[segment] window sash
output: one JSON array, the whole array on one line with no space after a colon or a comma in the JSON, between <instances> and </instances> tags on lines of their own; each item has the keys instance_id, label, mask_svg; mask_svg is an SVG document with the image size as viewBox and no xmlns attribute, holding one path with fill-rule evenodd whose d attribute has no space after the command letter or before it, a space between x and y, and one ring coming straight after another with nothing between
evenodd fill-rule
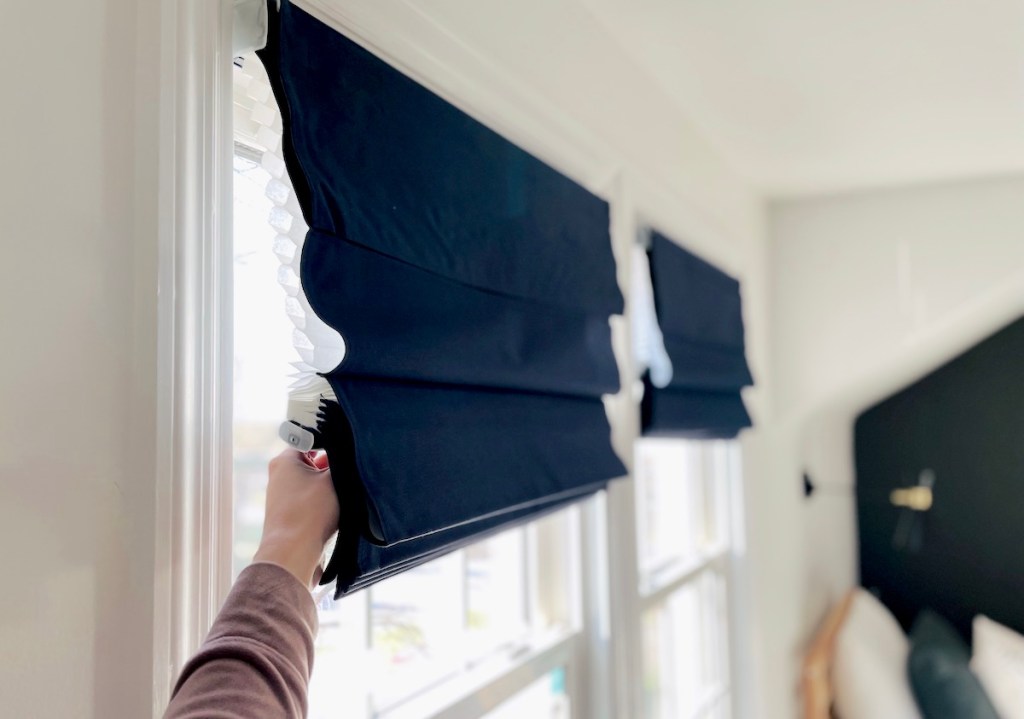
<instances>
[{"instance_id":1,"label":"window sash","mask_svg":"<svg viewBox=\"0 0 1024 719\"><path fill-rule=\"evenodd\" d=\"M725 661L720 668L724 673L723 680L704 690L692 712L694 719L713 713L723 706L736 707L739 688L736 669L738 634L736 617L737 611L733 577L735 570L734 552L743 549L735 544L736 533L733 526L739 515L735 504L741 489L739 485L739 446L735 440L686 440L645 439L641 442L657 442L686 441L700 454L699 462L690 462L689 470L698 463L701 475L695 479L702 489L705 518L711 517L716 527L716 541L687 558L679 557L653 572L641 573L637 585L642 622L652 612L662 609L681 591L693 587L698 593L699 601L704 601L702 583L710 577L717 579L718 589L725 596L717 599L714 609L726 615L721 628L725 635L716 638L717 647L701 646L699 655L707 659L707 651L726 652ZM644 479L637 478L638 505L643 502ZM710 512L706 511L706 498L709 492L714 496L714 506ZM638 508L640 516L645 513Z\"/></svg>"}]
</instances>

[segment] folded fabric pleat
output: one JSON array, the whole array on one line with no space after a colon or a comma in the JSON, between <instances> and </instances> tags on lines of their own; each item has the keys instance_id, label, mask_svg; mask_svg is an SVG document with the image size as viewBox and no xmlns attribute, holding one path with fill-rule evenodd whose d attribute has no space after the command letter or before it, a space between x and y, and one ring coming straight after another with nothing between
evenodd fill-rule
<instances>
[{"instance_id":1,"label":"folded fabric pleat","mask_svg":"<svg viewBox=\"0 0 1024 719\"><path fill-rule=\"evenodd\" d=\"M738 392L720 391L705 391L697 389L655 388L648 377L644 376L644 397L641 403L641 417L645 436L684 436L695 439L725 439L735 437L741 428L751 426L751 420L743 401Z\"/></svg>"},{"instance_id":2,"label":"folded fabric pleat","mask_svg":"<svg viewBox=\"0 0 1024 719\"><path fill-rule=\"evenodd\" d=\"M581 488L573 494L504 515L447 530L389 547L382 547L366 541L360 537L342 551L335 551L332 557L333 566L329 565L325 572L331 582L336 578L339 595L348 594L480 540L527 521L537 520L585 498L604 487L605 482Z\"/></svg>"},{"instance_id":3,"label":"folded fabric pleat","mask_svg":"<svg viewBox=\"0 0 1024 719\"><path fill-rule=\"evenodd\" d=\"M368 539L388 545L560 498L624 473L624 468L610 446L608 425L603 403L597 399L373 380L332 374L327 377L351 426L358 473L368 502Z\"/></svg>"},{"instance_id":4,"label":"folded fabric pleat","mask_svg":"<svg viewBox=\"0 0 1024 719\"><path fill-rule=\"evenodd\" d=\"M367 249L342 238L312 230L307 236L301 263L302 284L316 314L343 334L348 349L344 362L335 374L351 377L368 377L590 397L618 391L617 367L612 350L608 314L587 313L477 289Z\"/></svg>"},{"instance_id":5,"label":"folded fabric pleat","mask_svg":"<svg viewBox=\"0 0 1024 719\"><path fill-rule=\"evenodd\" d=\"M616 282L609 233L609 204L286 0L274 15L267 47L261 53L286 120L288 166L310 228L345 238L405 263L482 290L606 316L623 312L623 300Z\"/></svg>"}]
</instances>

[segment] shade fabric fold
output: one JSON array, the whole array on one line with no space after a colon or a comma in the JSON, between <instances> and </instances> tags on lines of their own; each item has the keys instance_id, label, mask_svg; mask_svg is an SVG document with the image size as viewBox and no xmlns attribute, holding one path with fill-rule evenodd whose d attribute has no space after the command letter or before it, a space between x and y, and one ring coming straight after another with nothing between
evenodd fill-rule
<instances>
[{"instance_id":1,"label":"shade fabric fold","mask_svg":"<svg viewBox=\"0 0 1024 719\"><path fill-rule=\"evenodd\" d=\"M328 377L351 424L356 443L357 468L367 494L368 508L378 516L381 529L366 538L386 546L477 520L515 511L556 498L603 478L606 471L618 472L619 466L608 439L609 429L601 400L426 384L403 384L392 381L345 377L339 373Z\"/></svg>"},{"instance_id":2,"label":"shade fabric fold","mask_svg":"<svg viewBox=\"0 0 1024 719\"><path fill-rule=\"evenodd\" d=\"M617 365L610 351L611 334L607 315L570 310L480 290L371 251L337 237L312 230L307 234L301 265L302 285L316 314L344 334L348 350L344 362L345 375L487 387L592 397L615 392L618 387Z\"/></svg>"},{"instance_id":3,"label":"shade fabric fold","mask_svg":"<svg viewBox=\"0 0 1024 719\"><path fill-rule=\"evenodd\" d=\"M613 450L602 396L619 390L618 370L612 350L609 316L624 309L611 250L608 204L286 0L270 3L270 38L259 56L266 67L284 120L283 154L309 231L302 247L300 281L311 309L344 338L345 355L340 365L324 374L337 400L323 405L318 435L328 454L343 513L338 540L322 582L337 580L338 594L354 591L502 529L555 510L595 492L626 471Z\"/></svg>"},{"instance_id":4,"label":"shade fabric fold","mask_svg":"<svg viewBox=\"0 0 1024 719\"><path fill-rule=\"evenodd\" d=\"M741 388L754 384L746 358L740 282L685 249L653 229L650 233L649 261L655 308L665 349L672 363L671 380L656 387L649 373L644 375L644 395L641 405L642 428L646 435L666 434L699 438L732 438L752 423L741 396Z\"/></svg>"}]
</instances>

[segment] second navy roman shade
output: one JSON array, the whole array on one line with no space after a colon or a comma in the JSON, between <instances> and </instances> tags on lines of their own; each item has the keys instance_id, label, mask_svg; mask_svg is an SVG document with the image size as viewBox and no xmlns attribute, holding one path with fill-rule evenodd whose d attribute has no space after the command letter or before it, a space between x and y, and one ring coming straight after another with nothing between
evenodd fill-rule
<instances>
[{"instance_id":1,"label":"second navy roman shade","mask_svg":"<svg viewBox=\"0 0 1024 719\"><path fill-rule=\"evenodd\" d=\"M323 582L338 578L338 593L353 591L510 524L552 511L599 489L626 471L610 446L610 431L601 396L618 391L618 373L611 347L609 316L623 310L609 238L608 204L286 0L272 14L269 44L261 53L285 122L284 153L309 229L301 260L301 284L315 313L344 337L347 353L341 365L325 375L338 400L324 408L322 432L343 511L342 532Z\"/></svg>"},{"instance_id":2,"label":"second navy roman shade","mask_svg":"<svg viewBox=\"0 0 1024 719\"><path fill-rule=\"evenodd\" d=\"M733 438L743 428L751 426L751 420L741 397L741 389L753 383L746 359L740 285L738 281L657 232L652 230L649 258L656 314L672 369L671 380L664 387L655 387L647 375L641 409L643 433L708 438Z\"/></svg>"}]
</instances>

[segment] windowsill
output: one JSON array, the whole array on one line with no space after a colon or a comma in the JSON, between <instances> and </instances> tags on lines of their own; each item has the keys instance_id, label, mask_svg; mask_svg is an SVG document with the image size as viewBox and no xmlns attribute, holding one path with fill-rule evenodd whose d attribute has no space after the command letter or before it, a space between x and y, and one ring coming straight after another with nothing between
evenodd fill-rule
<instances>
[{"instance_id":1,"label":"windowsill","mask_svg":"<svg viewBox=\"0 0 1024 719\"><path fill-rule=\"evenodd\" d=\"M370 693L372 704L378 707L378 712L383 714L421 694L433 691L440 686L461 680L465 673L476 666L492 662L496 659L515 656L532 643L528 640L532 635L527 629L521 628L499 639L496 633L484 634L465 641L457 651L449 651L443 657L439 657L416 668L404 669L402 675L384 678L373 685ZM558 636L565 636L567 632L560 632Z\"/></svg>"},{"instance_id":2,"label":"windowsill","mask_svg":"<svg viewBox=\"0 0 1024 719\"><path fill-rule=\"evenodd\" d=\"M704 548L698 555L685 559L673 559L651 568L641 571L640 590L641 597L648 603L656 603L662 597L710 566L720 562L728 555L728 548L723 542Z\"/></svg>"},{"instance_id":3,"label":"windowsill","mask_svg":"<svg viewBox=\"0 0 1024 719\"><path fill-rule=\"evenodd\" d=\"M517 670L525 670L524 680L513 682L515 690L524 687L532 680L568 662L571 654L571 645L578 633L569 631L557 631L538 636L507 646L503 650L469 665L454 675L450 674L433 686L377 712L375 716L385 719L421 719L438 716L443 711L482 693L491 695L488 689L495 688Z\"/></svg>"}]
</instances>

